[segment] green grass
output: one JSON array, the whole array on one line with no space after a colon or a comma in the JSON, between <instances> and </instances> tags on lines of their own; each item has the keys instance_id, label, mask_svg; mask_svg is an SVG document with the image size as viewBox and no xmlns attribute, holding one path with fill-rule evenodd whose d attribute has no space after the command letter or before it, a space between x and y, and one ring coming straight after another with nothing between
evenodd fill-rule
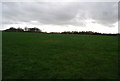
<instances>
[{"instance_id":1,"label":"green grass","mask_svg":"<svg viewBox=\"0 0 120 81\"><path fill-rule=\"evenodd\" d=\"M114 36L105 36L85 35L77 35L57 34L47 34L33 33L3 32L3 55L2 53L3 59L3 79L116 79L118 76L118 37Z\"/></svg>"}]
</instances>

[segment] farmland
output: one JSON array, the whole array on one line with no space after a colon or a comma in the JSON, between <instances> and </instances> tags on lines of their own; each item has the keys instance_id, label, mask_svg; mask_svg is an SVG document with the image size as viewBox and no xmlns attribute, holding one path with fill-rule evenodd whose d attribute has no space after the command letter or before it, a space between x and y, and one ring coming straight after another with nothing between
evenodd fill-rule
<instances>
[{"instance_id":1,"label":"farmland","mask_svg":"<svg viewBox=\"0 0 120 81\"><path fill-rule=\"evenodd\" d=\"M118 37L116 36L107 36L87 35L78 35L70 34L72 35L66 34L45 34L41 33L13 32L3 32L3 40L2 38L3 44L3 48L2 46L3 51L2 55L3 63L3 75L2 73L3 79L116 79L118 76Z\"/></svg>"}]
</instances>

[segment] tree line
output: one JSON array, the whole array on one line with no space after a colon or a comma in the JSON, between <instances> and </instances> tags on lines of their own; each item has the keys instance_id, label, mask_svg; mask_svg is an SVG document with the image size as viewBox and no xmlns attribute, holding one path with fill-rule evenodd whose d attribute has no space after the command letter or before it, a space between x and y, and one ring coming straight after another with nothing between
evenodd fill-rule
<instances>
[{"instance_id":1,"label":"tree line","mask_svg":"<svg viewBox=\"0 0 120 81\"><path fill-rule=\"evenodd\" d=\"M39 28L33 27L35 28L29 28L25 27L24 29L20 28L9 27L11 28L4 30L6 32L42 32Z\"/></svg>"},{"instance_id":2,"label":"tree line","mask_svg":"<svg viewBox=\"0 0 120 81\"><path fill-rule=\"evenodd\" d=\"M82 32L76 31L65 31L63 32L50 32L50 34L76 34L89 35L107 35L116 36L120 35L120 34L111 34L101 33L90 31L80 31ZM4 30L4 32L29 32L42 33L48 33L46 32L42 32L42 30L40 30L40 29L36 27L32 28L29 28L25 27L24 29L20 28L9 27L11 28Z\"/></svg>"}]
</instances>

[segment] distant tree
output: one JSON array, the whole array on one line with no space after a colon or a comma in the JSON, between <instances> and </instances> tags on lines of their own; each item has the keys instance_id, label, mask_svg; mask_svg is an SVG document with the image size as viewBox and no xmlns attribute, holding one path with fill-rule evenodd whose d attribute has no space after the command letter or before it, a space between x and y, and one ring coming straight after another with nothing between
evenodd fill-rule
<instances>
[{"instance_id":1,"label":"distant tree","mask_svg":"<svg viewBox=\"0 0 120 81\"><path fill-rule=\"evenodd\" d=\"M12 32L17 32L17 29L13 27L9 27L11 28L5 30L3 31Z\"/></svg>"},{"instance_id":2,"label":"distant tree","mask_svg":"<svg viewBox=\"0 0 120 81\"><path fill-rule=\"evenodd\" d=\"M42 32L39 28L33 27L35 28L28 28L28 31L31 32Z\"/></svg>"},{"instance_id":3,"label":"distant tree","mask_svg":"<svg viewBox=\"0 0 120 81\"><path fill-rule=\"evenodd\" d=\"M17 29L13 27L10 27L10 28L3 31L10 32L23 32L25 31L21 28L17 28Z\"/></svg>"},{"instance_id":4,"label":"distant tree","mask_svg":"<svg viewBox=\"0 0 120 81\"><path fill-rule=\"evenodd\" d=\"M31 32L42 32L39 28L33 27L35 28L28 28L26 27L23 29L19 27L20 28L9 27L11 28L5 30L3 31L10 32L25 32L23 31Z\"/></svg>"},{"instance_id":5,"label":"distant tree","mask_svg":"<svg viewBox=\"0 0 120 81\"><path fill-rule=\"evenodd\" d=\"M28 31L28 28L26 27L23 29L26 31Z\"/></svg>"},{"instance_id":6,"label":"distant tree","mask_svg":"<svg viewBox=\"0 0 120 81\"><path fill-rule=\"evenodd\" d=\"M17 32L23 32L25 31L21 28L17 28Z\"/></svg>"}]
</instances>

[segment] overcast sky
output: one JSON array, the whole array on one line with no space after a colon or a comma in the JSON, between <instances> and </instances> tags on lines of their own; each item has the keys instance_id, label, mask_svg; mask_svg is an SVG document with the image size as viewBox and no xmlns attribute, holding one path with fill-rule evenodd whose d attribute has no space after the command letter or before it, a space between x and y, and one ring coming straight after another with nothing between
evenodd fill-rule
<instances>
[{"instance_id":1,"label":"overcast sky","mask_svg":"<svg viewBox=\"0 0 120 81\"><path fill-rule=\"evenodd\" d=\"M37 27L43 30L44 31L53 32L72 31L92 31L104 33L117 33L118 31L118 3L116 2L6 2L2 3L2 21L3 27L0 29L5 29L10 27L12 26L16 27L20 27L24 28L25 26L30 27Z\"/></svg>"}]
</instances>

